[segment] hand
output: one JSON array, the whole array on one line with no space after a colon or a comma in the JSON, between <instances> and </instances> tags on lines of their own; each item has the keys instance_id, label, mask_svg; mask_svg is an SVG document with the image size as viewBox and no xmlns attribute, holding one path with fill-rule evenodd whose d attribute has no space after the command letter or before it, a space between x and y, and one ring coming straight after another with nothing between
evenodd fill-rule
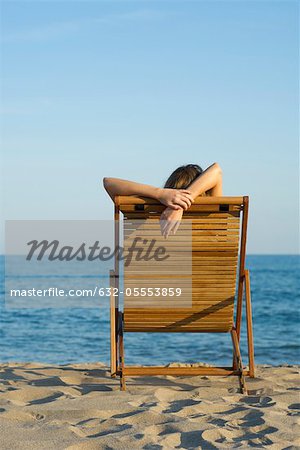
<instances>
[{"instance_id":1,"label":"hand","mask_svg":"<svg viewBox=\"0 0 300 450\"><path fill-rule=\"evenodd\" d=\"M183 213L183 209L181 208L177 210L172 209L171 207L167 207L163 212L160 217L160 222L161 234L166 238L171 234L175 234L180 224L180 222L182 218Z\"/></svg>"},{"instance_id":2,"label":"hand","mask_svg":"<svg viewBox=\"0 0 300 450\"><path fill-rule=\"evenodd\" d=\"M172 209L177 210L181 209L187 210L191 205L194 201L189 190L177 189L164 188L159 191L158 200L163 204Z\"/></svg>"}]
</instances>

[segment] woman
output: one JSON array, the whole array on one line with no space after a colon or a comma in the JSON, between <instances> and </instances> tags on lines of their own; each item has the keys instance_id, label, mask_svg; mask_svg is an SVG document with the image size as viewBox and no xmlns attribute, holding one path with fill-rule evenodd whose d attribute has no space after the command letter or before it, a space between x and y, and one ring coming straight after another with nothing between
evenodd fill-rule
<instances>
[{"instance_id":1,"label":"woman","mask_svg":"<svg viewBox=\"0 0 300 450\"><path fill-rule=\"evenodd\" d=\"M196 197L200 195L217 196L222 196L222 170L218 163L214 163L203 171L200 166L193 164L178 167L168 178L163 188L159 188L130 181L114 178L104 178L103 183L106 190L112 199L117 195L136 195L153 198L167 206L161 216L161 227L162 233L166 238L171 233L175 234L183 215L183 211L188 209L191 205Z\"/></svg>"}]
</instances>

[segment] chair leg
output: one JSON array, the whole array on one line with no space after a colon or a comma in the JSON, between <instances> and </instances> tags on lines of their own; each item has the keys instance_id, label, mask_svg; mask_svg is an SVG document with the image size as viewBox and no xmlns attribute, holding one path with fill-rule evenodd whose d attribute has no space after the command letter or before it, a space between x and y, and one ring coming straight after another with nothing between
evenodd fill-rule
<instances>
[{"instance_id":1,"label":"chair leg","mask_svg":"<svg viewBox=\"0 0 300 450\"><path fill-rule=\"evenodd\" d=\"M117 307L115 311L116 321L116 330L115 349L116 347L115 356L116 374L117 375L119 371L119 319L120 321L119 315L119 311Z\"/></svg>"},{"instance_id":2,"label":"chair leg","mask_svg":"<svg viewBox=\"0 0 300 450\"><path fill-rule=\"evenodd\" d=\"M116 317L116 322L114 338L114 344L111 344L111 349L112 347L111 354L111 377L115 379L119 370L118 357L119 350L118 348L119 344L118 331L118 320Z\"/></svg>"},{"instance_id":3,"label":"chair leg","mask_svg":"<svg viewBox=\"0 0 300 450\"><path fill-rule=\"evenodd\" d=\"M124 373L124 345L123 326L123 315L121 312L119 315L120 319L120 323L119 340L119 351L120 371L120 390L125 391L126 389L126 385Z\"/></svg>"},{"instance_id":4,"label":"chair leg","mask_svg":"<svg viewBox=\"0 0 300 450\"><path fill-rule=\"evenodd\" d=\"M111 377L115 378L116 377L118 361L117 358L118 334L118 320L117 309L114 295L115 277L115 273L112 269L110 272L110 367Z\"/></svg>"},{"instance_id":5,"label":"chair leg","mask_svg":"<svg viewBox=\"0 0 300 450\"><path fill-rule=\"evenodd\" d=\"M238 289L238 302L237 306L236 323L235 327L238 340L238 343L240 340L240 333L242 317L243 296L244 290L244 286L245 278L244 276L240 276L239 280ZM233 370L237 370L238 368L238 364L237 359L235 353L235 351L233 351Z\"/></svg>"},{"instance_id":6,"label":"chair leg","mask_svg":"<svg viewBox=\"0 0 300 450\"><path fill-rule=\"evenodd\" d=\"M246 308L247 330L248 349L249 361L249 376L253 379L255 375L254 362L254 351L253 336L252 313L251 298L250 281L249 270L245 270L245 279L246 301Z\"/></svg>"},{"instance_id":7,"label":"chair leg","mask_svg":"<svg viewBox=\"0 0 300 450\"><path fill-rule=\"evenodd\" d=\"M234 371L238 370L238 364L235 351L233 347L233 361L232 366Z\"/></svg>"},{"instance_id":8,"label":"chair leg","mask_svg":"<svg viewBox=\"0 0 300 450\"><path fill-rule=\"evenodd\" d=\"M247 393L245 378L243 370L243 366L242 361L238 339L236 329L232 329L234 330L231 330L231 334L234 350L235 355L235 359L236 359L239 372L239 380L241 391L242 394Z\"/></svg>"}]
</instances>

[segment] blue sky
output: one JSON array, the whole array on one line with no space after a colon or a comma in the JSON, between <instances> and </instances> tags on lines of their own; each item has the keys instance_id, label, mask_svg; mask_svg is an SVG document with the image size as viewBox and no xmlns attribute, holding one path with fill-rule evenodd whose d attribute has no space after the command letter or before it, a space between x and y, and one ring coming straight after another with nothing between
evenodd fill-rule
<instances>
[{"instance_id":1,"label":"blue sky","mask_svg":"<svg viewBox=\"0 0 300 450\"><path fill-rule=\"evenodd\" d=\"M299 166L298 143L298 1L278 1L100 1L1 1L1 51L2 63L1 77L2 177L5 196L2 207L4 219L99 219L112 217L112 205L102 188L102 176L115 176L161 186L172 170L184 163L198 163L204 168L217 160L223 169L225 195L250 195L249 253L298 253L298 176Z\"/></svg>"}]
</instances>

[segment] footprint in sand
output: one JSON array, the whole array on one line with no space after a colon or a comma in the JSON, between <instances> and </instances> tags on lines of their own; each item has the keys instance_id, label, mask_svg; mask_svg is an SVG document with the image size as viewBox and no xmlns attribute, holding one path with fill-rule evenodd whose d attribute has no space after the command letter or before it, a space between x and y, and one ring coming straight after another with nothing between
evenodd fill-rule
<instances>
[{"instance_id":1,"label":"footprint in sand","mask_svg":"<svg viewBox=\"0 0 300 450\"><path fill-rule=\"evenodd\" d=\"M145 411L139 410L135 410L137 411L131 411L124 413L118 414L111 416L114 419L122 419L126 418L140 414Z\"/></svg>"},{"instance_id":2,"label":"footprint in sand","mask_svg":"<svg viewBox=\"0 0 300 450\"><path fill-rule=\"evenodd\" d=\"M36 420L41 421L39 420L44 420L45 418L46 417L42 414L36 413L32 413L31 416Z\"/></svg>"},{"instance_id":3,"label":"footprint in sand","mask_svg":"<svg viewBox=\"0 0 300 450\"><path fill-rule=\"evenodd\" d=\"M71 425L68 427L70 431L71 431L77 436L81 438L85 438L87 435L87 434L84 429L83 431L82 429L77 427L73 425Z\"/></svg>"},{"instance_id":4,"label":"footprint in sand","mask_svg":"<svg viewBox=\"0 0 300 450\"><path fill-rule=\"evenodd\" d=\"M240 394L241 391L239 387L231 387L233 388L229 388L228 391L229 394Z\"/></svg>"},{"instance_id":5,"label":"footprint in sand","mask_svg":"<svg viewBox=\"0 0 300 450\"><path fill-rule=\"evenodd\" d=\"M233 441L232 439L233 435L232 431L224 429L216 428L215 428L203 431L201 438L208 442L207 448L209 448L209 443L210 445L214 445L214 443L223 443L225 440L227 444ZM219 448L214 446L210 448Z\"/></svg>"},{"instance_id":6,"label":"footprint in sand","mask_svg":"<svg viewBox=\"0 0 300 450\"><path fill-rule=\"evenodd\" d=\"M212 418L208 420L208 423L210 423L218 427L222 428L227 425L228 421L220 418Z\"/></svg>"},{"instance_id":7,"label":"footprint in sand","mask_svg":"<svg viewBox=\"0 0 300 450\"><path fill-rule=\"evenodd\" d=\"M292 404L287 407L289 408L287 409L292 410L287 413L288 416L299 416L300 414L300 403L294 403L296 404Z\"/></svg>"},{"instance_id":8,"label":"footprint in sand","mask_svg":"<svg viewBox=\"0 0 300 450\"><path fill-rule=\"evenodd\" d=\"M147 408L151 408L157 406L157 402L145 402L138 405L134 405L133 403L129 403L132 404L134 406L144 407Z\"/></svg>"},{"instance_id":9,"label":"footprint in sand","mask_svg":"<svg viewBox=\"0 0 300 450\"><path fill-rule=\"evenodd\" d=\"M277 404L275 403L277 402L273 401L272 397L262 397L252 396L254 397L248 396L250 397L244 397L241 399L240 400L241 403L245 403L250 406L262 408L271 407Z\"/></svg>"},{"instance_id":10,"label":"footprint in sand","mask_svg":"<svg viewBox=\"0 0 300 450\"><path fill-rule=\"evenodd\" d=\"M199 399L198 401L191 399L188 399L184 400L179 400L171 402L167 409L163 410L163 413L175 413L179 412L188 407L196 405L200 405L198 404L202 402Z\"/></svg>"},{"instance_id":11,"label":"footprint in sand","mask_svg":"<svg viewBox=\"0 0 300 450\"><path fill-rule=\"evenodd\" d=\"M292 404L288 406L289 409L300 410L300 403L294 403L296 404Z\"/></svg>"},{"instance_id":12,"label":"footprint in sand","mask_svg":"<svg viewBox=\"0 0 300 450\"><path fill-rule=\"evenodd\" d=\"M136 409L142 409L144 413L146 411L153 413L151 414L158 414L162 413L163 409L167 406L167 403L157 402L152 402L143 402L142 403L138 402L128 402L128 404Z\"/></svg>"},{"instance_id":13,"label":"footprint in sand","mask_svg":"<svg viewBox=\"0 0 300 450\"><path fill-rule=\"evenodd\" d=\"M137 434L136 435L135 433L134 438L139 440L144 438L145 435L140 433Z\"/></svg>"},{"instance_id":14,"label":"footprint in sand","mask_svg":"<svg viewBox=\"0 0 300 450\"><path fill-rule=\"evenodd\" d=\"M245 427L251 427L260 426L265 424L265 420L263 419L264 413L264 412L259 411L255 410L251 410L242 418L239 421L240 426Z\"/></svg>"},{"instance_id":15,"label":"footprint in sand","mask_svg":"<svg viewBox=\"0 0 300 450\"><path fill-rule=\"evenodd\" d=\"M171 449L180 448L181 438L181 433L179 432L174 432L170 434L167 434L159 440L159 444L163 447L160 448L164 448Z\"/></svg>"},{"instance_id":16,"label":"footprint in sand","mask_svg":"<svg viewBox=\"0 0 300 450\"><path fill-rule=\"evenodd\" d=\"M32 420L33 421L39 420L38 421L45 419L45 416L41 414L37 414L29 411L20 410L13 408L3 413L3 417L10 419L16 422L25 422L32 424Z\"/></svg>"},{"instance_id":17,"label":"footprint in sand","mask_svg":"<svg viewBox=\"0 0 300 450\"><path fill-rule=\"evenodd\" d=\"M265 426L258 426L247 428L240 426L238 432L236 429L233 434L232 430L224 428L218 428L206 430L202 433L202 437L206 440L212 444L218 444L227 443L226 448L228 447L228 443L232 443L232 447L240 446L244 444L248 446L246 448L252 447L257 447L261 444L266 445L270 445L274 443L267 435L271 434L279 430L275 427Z\"/></svg>"},{"instance_id":18,"label":"footprint in sand","mask_svg":"<svg viewBox=\"0 0 300 450\"><path fill-rule=\"evenodd\" d=\"M105 436L122 432L131 428L132 428L132 425L126 424L120 424L118 425L114 425L114 427L108 426L107 430L103 430L103 429L102 425L96 432L91 434L87 434L86 436L90 438L95 438L103 436Z\"/></svg>"}]
</instances>

